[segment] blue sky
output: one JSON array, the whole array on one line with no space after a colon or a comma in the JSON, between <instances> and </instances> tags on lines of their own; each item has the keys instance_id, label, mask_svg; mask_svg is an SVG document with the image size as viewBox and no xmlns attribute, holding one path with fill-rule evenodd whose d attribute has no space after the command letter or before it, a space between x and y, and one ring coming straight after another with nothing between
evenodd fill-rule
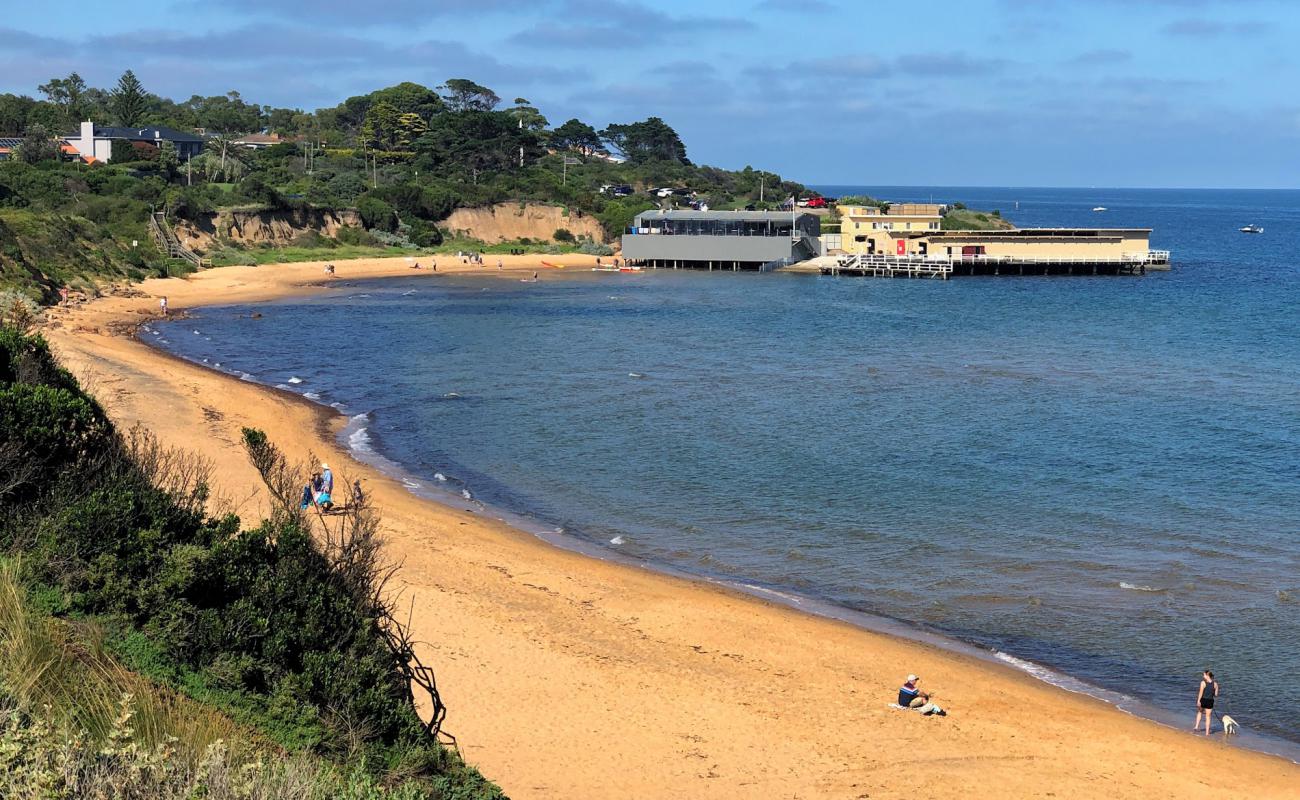
<instances>
[{"instance_id":1,"label":"blue sky","mask_svg":"<svg viewBox=\"0 0 1300 800\"><path fill-rule=\"evenodd\" d=\"M598 126L659 115L680 131L694 161L728 167L752 164L810 183L918 185L1292 187L1300 162L1300 65L1293 54L1300 29L1300 4L1277 0L945 0L930 2L830 0L386 0L159 0L148 10L111 3L80 4L74 13L51 13L49 4L0 1L0 90L36 94L36 85L76 69L91 85L109 86L126 67L134 70L149 90L179 99L237 89L249 100L311 109L405 79L435 86L447 77L468 77L490 86L504 98L527 97L556 124L574 115Z\"/></svg>"}]
</instances>

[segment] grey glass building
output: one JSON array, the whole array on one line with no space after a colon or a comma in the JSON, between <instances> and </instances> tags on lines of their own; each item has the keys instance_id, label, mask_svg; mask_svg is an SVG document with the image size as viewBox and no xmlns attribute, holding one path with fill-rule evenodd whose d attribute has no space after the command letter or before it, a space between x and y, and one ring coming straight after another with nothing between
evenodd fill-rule
<instances>
[{"instance_id":1,"label":"grey glass building","mask_svg":"<svg viewBox=\"0 0 1300 800\"><path fill-rule=\"evenodd\" d=\"M724 211L680 211L647 211L637 216L622 238L622 255L630 263L648 266L712 269L759 269L769 264L801 260L819 255L820 218L816 215L804 212Z\"/></svg>"}]
</instances>

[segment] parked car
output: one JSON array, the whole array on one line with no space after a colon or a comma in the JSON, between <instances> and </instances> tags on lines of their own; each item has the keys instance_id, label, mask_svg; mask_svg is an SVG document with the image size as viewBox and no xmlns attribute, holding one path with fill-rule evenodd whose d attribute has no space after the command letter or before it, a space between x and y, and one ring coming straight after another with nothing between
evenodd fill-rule
<instances>
[{"instance_id":1,"label":"parked car","mask_svg":"<svg viewBox=\"0 0 1300 800\"><path fill-rule=\"evenodd\" d=\"M796 201L796 206L800 208L804 208L808 207L810 201L806 198L801 198Z\"/></svg>"},{"instance_id":2,"label":"parked car","mask_svg":"<svg viewBox=\"0 0 1300 800\"><path fill-rule=\"evenodd\" d=\"M659 198L666 198L670 197L674 194L674 190L671 188L661 188L655 191L655 193Z\"/></svg>"},{"instance_id":3,"label":"parked car","mask_svg":"<svg viewBox=\"0 0 1300 800\"><path fill-rule=\"evenodd\" d=\"M828 202L826 198L818 196L816 197L809 198L806 203L806 207L811 208L825 208L828 206Z\"/></svg>"}]
</instances>

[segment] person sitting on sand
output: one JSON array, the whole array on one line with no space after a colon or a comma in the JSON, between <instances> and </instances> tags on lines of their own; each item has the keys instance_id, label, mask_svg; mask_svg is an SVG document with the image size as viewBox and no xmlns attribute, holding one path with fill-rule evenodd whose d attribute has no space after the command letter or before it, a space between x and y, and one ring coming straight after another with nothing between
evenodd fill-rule
<instances>
[{"instance_id":1,"label":"person sitting on sand","mask_svg":"<svg viewBox=\"0 0 1300 800\"><path fill-rule=\"evenodd\" d=\"M331 496L333 489L333 475L327 463L322 463L321 468L322 472L318 473L319 479L319 488L316 499L325 511L331 511L333 507Z\"/></svg>"},{"instance_id":2,"label":"person sitting on sand","mask_svg":"<svg viewBox=\"0 0 1300 800\"><path fill-rule=\"evenodd\" d=\"M914 674L910 674L898 693L898 704L901 708L918 710L925 715L935 714L943 716L947 713L933 703L929 694L920 690L919 685L920 678Z\"/></svg>"},{"instance_id":3,"label":"person sitting on sand","mask_svg":"<svg viewBox=\"0 0 1300 800\"><path fill-rule=\"evenodd\" d=\"M309 505L316 505L321 491L322 483L320 472L313 472L310 477L308 482L304 487L300 505L300 509L306 510Z\"/></svg>"}]
</instances>

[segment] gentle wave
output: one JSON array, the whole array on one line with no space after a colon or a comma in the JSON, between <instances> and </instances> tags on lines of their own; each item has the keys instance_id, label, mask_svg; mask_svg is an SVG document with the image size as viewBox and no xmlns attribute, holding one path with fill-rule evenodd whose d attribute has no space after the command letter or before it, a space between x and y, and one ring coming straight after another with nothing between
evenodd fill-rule
<instances>
[{"instance_id":1,"label":"gentle wave","mask_svg":"<svg viewBox=\"0 0 1300 800\"><path fill-rule=\"evenodd\" d=\"M1120 581L1119 586L1121 589L1144 592L1155 593L1159 593L1167 591L1167 589L1135 584Z\"/></svg>"}]
</instances>

